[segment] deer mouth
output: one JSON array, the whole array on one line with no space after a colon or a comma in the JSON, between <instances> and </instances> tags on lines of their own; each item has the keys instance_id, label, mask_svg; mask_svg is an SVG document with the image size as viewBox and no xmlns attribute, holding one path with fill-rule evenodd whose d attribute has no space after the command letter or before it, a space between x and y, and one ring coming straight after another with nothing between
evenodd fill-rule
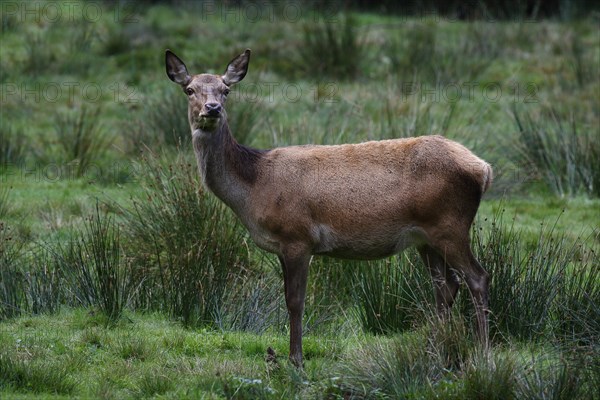
<instances>
[{"instance_id":1,"label":"deer mouth","mask_svg":"<svg viewBox=\"0 0 600 400\"><path fill-rule=\"evenodd\" d=\"M221 114L218 112L209 112L205 113L200 113L199 115L199 119L205 119L209 120L216 119L220 118Z\"/></svg>"},{"instance_id":2,"label":"deer mouth","mask_svg":"<svg viewBox=\"0 0 600 400\"><path fill-rule=\"evenodd\" d=\"M220 119L220 115L203 114L199 114L197 119L196 122L196 126L201 129L211 131L217 128L219 119Z\"/></svg>"}]
</instances>

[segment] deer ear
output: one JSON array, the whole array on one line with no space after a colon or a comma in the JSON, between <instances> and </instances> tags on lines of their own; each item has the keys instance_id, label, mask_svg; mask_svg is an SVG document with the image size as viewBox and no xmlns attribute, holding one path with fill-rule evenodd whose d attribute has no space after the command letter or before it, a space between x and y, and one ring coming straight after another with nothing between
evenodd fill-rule
<instances>
[{"instance_id":1,"label":"deer ear","mask_svg":"<svg viewBox=\"0 0 600 400\"><path fill-rule=\"evenodd\" d=\"M225 84L229 86L233 84L237 83L243 79L248 71L248 67L250 58L251 50L247 48L244 52L229 62L228 66L222 78Z\"/></svg>"},{"instance_id":2,"label":"deer ear","mask_svg":"<svg viewBox=\"0 0 600 400\"><path fill-rule=\"evenodd\" d=\"M169 78L174 82L178 84L183 86L187 85L191 81L191 77L188 72L186 67L182 60L177 57L174 53L167 49L165 53L166 72Z\"/></svg>"}]
</instances>

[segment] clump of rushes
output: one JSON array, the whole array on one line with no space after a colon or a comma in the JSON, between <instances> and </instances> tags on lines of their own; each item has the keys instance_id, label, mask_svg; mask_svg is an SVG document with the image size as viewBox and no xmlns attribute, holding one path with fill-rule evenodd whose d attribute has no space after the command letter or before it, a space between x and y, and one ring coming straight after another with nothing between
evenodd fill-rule
<instances>
[{"instance_id":1,"label":"clump of rushes","mask_svg":"<svg viewBox=\"0 0 600 400\"><path fill-rule=\"evenodd\" d=\"M133 294L135 286L129 263L122 256L120 229L113 218L100 210L100 205L96 204L95 212L85 220L85 227L76 233L66 247L58 246L54 251L62 276L67 285L67 292L66 297L76 304L92 307L103 313L111 322L119 319Z\"/></svg>"},{"instance_id":2,"label":"clump of rushes","mask_svg":"<svg viewBox=\"0 0 600 400\"><path fill-rule=\"evenodd\" d=\"M186 325L211 325L220 326L224 321L224 301L233 276L243 274L248 264L248 256L241 230L236 222L212 196L208 196L202 191L195 163L187 161L180 152L174 159L166 162L154 154L144 154L141 167L143 186L143 195L133 200L133 211L127 213L128 226L131 236L129 245L136 257L136 270L140 277L144 276L139 302L149 308L167 311L172 317L180 320Z\"/></svg>"},{"instance_id":3,"label":"clump of rushes","mask_svg":"<svg viewBox=\"0 0 600 400\"><path fill-rule=\"evenodd\" d=\"M523 232L515 230L513 225L505 221L504 212L501 208L493 217L492 222L484 229L475 223L473 237L475 254L490 274L491 329L497 339L511 337L526 340L538 340L551 333L554 307L570 263L575 259L577 245L555 231L555 225L541 226L535 247L529 249L524 245ZM461 307L468 307L469 303L461 302Z\"/></svg>"},{"instance_id":4,"label":"clump of rushes","mask_svg":"<svg viewBox=\"0 0 600 400\"><path fill-rule=\"evenodd\" d=\"M16 317L22 314L25 303L25 295L23 273L22 274L20 263L24 248L22 241L16 240L10 227L6 225L3 221L0 221L0 320Z\"/></svg>"},{"instance_id":5,"label":"clump of rushes","mask_svg":"<svg viewBox=\"0 0 600 400\"><path fill-rule=\"evenodd\" d=\"M82 177L87 173L93 162L100 159L111 144L111 139L103 129L101 109L97 106L93 111L89 111L88 107L84 105L70 112L57 115L54 122L54 129L56 133L58 145L63 157L64 161L74 166L73 169L75 177Z\"/></svg>"},{"instance_id":6,"label":"clump of rushes","mask_svg":"<svg viewBox=\"0 0 600 400\"><path fill-rule=\"evenodd\" d=\"M576 195L582 193L596 197L600 197L600 143L597 139L594 128L577 122L572 112L568 119L563 116L554 108L542 111L548 114L546 118L534 117L531 113L520 111L515 104L512 111L518 134L518 140L515 144L515 149L520 157L520 161L523 166L533 170L549 187L556 194L563 197Z\"/></svg>"},{"instance_id":7,"label":"clump of rushes","mask_svg":"<svg viewBox=\"0 0 600 400\"><path fill-rule=\"evenodd\" d=\"M334 18L325 18L321 21L304 25L304 36L303 45L299 47L303 64L311 67L307 72L312 77L326 77L340 79L351 79L356 77L360 70L359 60L363 59L366 53L366 45L359 35L360 28L356 19L352 14L347 13Z\"/></svg>"},{"instance_id":8,"label":"clump of rushes","mask_svg":"<svg viewBox=\"0 0 600 400\"><path fill-rule=\"evenodd\" d=\"M187 108L187 104L186 97L180 91L159 89L155 89L148 93L138 117L130 125L128 129L132 132L130 147L137 152L141 146L147 146L153 148L159 148L164 145L174 148L187 143L190 136L190 129L186 114L181 112Z\"/></svg>"},{"instance_id":9,"label":"clump of rushes","mask_svg":"<svg viewBox=\"0 0 600 400\"><path fill-rule=\"evenodd\" d=\"M386 260L361 263L353 267L355 283L355 300L359 319L365 331L380 334L406 331L414 327L430 310L433 303L433 288L430 276L414 252L410 252Z\"/></svg>"},{"instance_id":10,"label":"clump of rushes","mask_svg":"<svg viewBox=\"0 0 600 400\"><path fill-rule=\"evenodd\" d=\"M4 168L9 165L17 165L23 161L23 157L25 153L25 137L24 132L20 131L3 116L0 120L0 167ZM0 218L2 218L2 214L0 214Z\"/></svg>"},{"instance_id":11,"label":"clump of rushes","mask_svg":"<svg viewBox=\"0 0 600 400\"><path fill-rule=\"evenodd\" d=\"M28 311L33 314L54 313L58 311L63 300L63 295L60 272L57 267L56 260L48 250L41 248L37 251L31 251L31 267L24 273L24 287L26 294L26 307Z\"/></svg>"}]
</instances>

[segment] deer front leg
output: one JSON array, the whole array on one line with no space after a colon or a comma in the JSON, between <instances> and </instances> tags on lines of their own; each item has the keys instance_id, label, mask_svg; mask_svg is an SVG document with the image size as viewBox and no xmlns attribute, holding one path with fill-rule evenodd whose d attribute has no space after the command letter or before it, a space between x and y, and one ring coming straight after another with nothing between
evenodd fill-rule
<instances>
[{"instance_id":1,"label":"deer front leg","mask_svg":"<svg viewBox=\"0 0 600 400\"><path fill-rule=\"evenodd\" d=\"M282 264L284 280L285 296L290 322L290 352L289 357L291 362L298 367L302 367L302 322L305 300L308 273L311 256L309 252L295 248L288 248L280 258Z\"/></svg>"}]
</instances>

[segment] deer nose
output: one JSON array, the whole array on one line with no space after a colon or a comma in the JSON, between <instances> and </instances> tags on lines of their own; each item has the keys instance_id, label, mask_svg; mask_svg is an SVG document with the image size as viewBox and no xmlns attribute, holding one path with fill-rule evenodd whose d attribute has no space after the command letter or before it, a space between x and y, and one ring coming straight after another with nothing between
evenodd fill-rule
<instances>
[{"instance_id":1,"label":"deer nose","mask_svg":"<svg viewBox=\"0 0 600 400\"><path fill-rule=\"evenodd\" d=\"M208 115L211 116L218 116L220 113L222 108L221 104L217 103L206 103L205 106Z\"/></svg>"}]
</instances>

